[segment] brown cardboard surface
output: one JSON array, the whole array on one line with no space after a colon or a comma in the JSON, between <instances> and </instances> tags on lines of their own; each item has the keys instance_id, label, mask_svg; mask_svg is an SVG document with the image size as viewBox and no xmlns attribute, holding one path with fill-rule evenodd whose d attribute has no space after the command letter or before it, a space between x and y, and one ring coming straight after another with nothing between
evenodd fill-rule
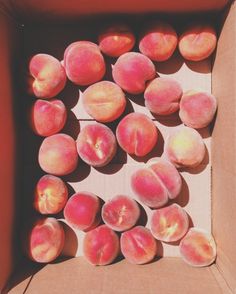
<instances>
[{"instance_id":1,"label":"brown cardboard surface","mask_svg":"<svg viewBox=\"0 0 236 294\"><path fill-rule=\"evenodd\" d=\"M217 241L218 251L217 265L234 293L236 290L236 253L235 249L236 239L236 216L235 212L236 192L236 183L235 179L236 173L236 119L236 85L235 81L236 73L236 61L235 57L236 39L236 6L234 2L223 25L218 44L215 62L213 67L212 82L213 93L218 97L219 103L219 109L213 133L212 146L212 187L213 213L212 217L213 221L213 232Z\"/></svg>"},{"instance_id":2,"label":"brown cardboard surface","mask_svg":"<svg viewBox=\"0 0 236 294\"><path fill-rule=\"evenodd\" d=\"M171 294L175 293L202 294L209 293L220 294L224 293L216 282L214 275L212 274L211 267L205 268L191 268L178 258L164 258L150 264L140 266L128 264L124 259L112 265L101 267L97 267L90 265L81 257L72 259L58 263L47 265L31 277L24 294L36 294L40 293L47 294L63 294L67 293L74 294L82 293L91 294L106 294L110 293L119 294ZM19 294L22 285L19 284L11 290L8 294Z\"/></svg>"}]
</instances>

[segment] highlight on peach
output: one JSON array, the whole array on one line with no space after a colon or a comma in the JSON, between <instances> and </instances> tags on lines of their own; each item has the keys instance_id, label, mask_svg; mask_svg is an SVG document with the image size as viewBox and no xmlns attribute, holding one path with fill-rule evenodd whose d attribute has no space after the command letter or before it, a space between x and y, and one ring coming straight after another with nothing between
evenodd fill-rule
<instances>
[{"instance_id":1,"label":"highlight on peach","mask_svg":"<svg viewBox=\"0 0 236 294\"><path fill-rule=\"evenodd\" d=\"M182 185L182 181L181 177L179 173L173 164L166 160L161 158L157 158L149 163L151 164L147 164L142 168L140 168L133 173L131 177L131 187L138 199L144 204L152 208L158 208L165 205L169 199L173 199L177 197L181 190Z\"/></svg>"},{"instance_id":2,"label":"highlight on peach","mask_svg":"<svg viewBox=\"0 0 236 294\"><path fill-rule=\"evenodd\" d=\"M205 230L198 228L191 228L183 239L181 240L179 248L182 259L188 264L195 267L202 267L211 265L215 261L216 257L216 245L215 241L213 237L210 233Z\"/></svg>"}]
</instances>

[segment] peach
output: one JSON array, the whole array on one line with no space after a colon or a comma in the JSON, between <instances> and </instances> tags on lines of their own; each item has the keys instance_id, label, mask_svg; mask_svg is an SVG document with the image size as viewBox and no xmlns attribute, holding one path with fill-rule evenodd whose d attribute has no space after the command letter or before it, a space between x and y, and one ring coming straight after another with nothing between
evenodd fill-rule
<instances>
[{"instance_id":1,"label":"peach","mask_svg":"<svg viewBox=\"0 0 236 294\"><path fill-rule=\"evenodd\" d=\"M60 212L64 207L67 201L68 197L68 190L66 184L59 178L55 176L51 175L43 175L45 176L41 177L37 183L34 196L34 206L36 210L42 214L55 214Z\"/></svg>"},{"instance_id":2,"label":"peach","mask_svg":"<svg viewBox=\"0 0 236 294\"><path fill-rule=\"evenodd\" d=\"M126 99L124 94L120 87L114 83L109 81L101 81L90 86L83 92L82 99L83 105L88 114L96 120L100 122L106 123L107 122L111 122L115 120L124 112L126 105Z\"/></svg>"},{"instance_id":3,"label":"peach","mask_svg":"<svg viewBox=\"0 0 236 294\"><path fill-rule=\"evenodd\" d=\"M40 219L35 223L29 231L27 237L26 245L27 255L34 261L41 263L47 263L52 261L56 259L60 255L64 245L65 238L65 234L62 225L54 218L50 217L48 218Z\"/></svg>"},{"instance_id":4,"label":"peach","mask_svg":"<svg viewBox=\"0 0 236 294\"><path fill-rule=\"evenodd\" d=\"M200 134L195 130L191 128L187 127L183 127L177 129L169 135L165 143L164 150L165 154L173 164L177 167L195 167L199 165L203 161L205 154L206 150L204 142Z\"/></svg>"},{"instance_id":5,"label":"peach","mask_svg":"<svg viewBox=\"0 0 236 294\"><path fill-rule=\"evenodd\" d=\"M212 54L216 47L217 41L217 37L215 29L211 25L207 24L198 24L194 23L187 28L181 35L179 39L179 50L182 56L186 59L192 61L200 61L205 59Z\"/></svg>"},{"instance_id":6,"label":"peach","mask_svg":"<svg viewBox=\"0 0 236 294\"><path fill-rule=\"evenodd\" d=\"M87 41L78 41L69 45L66 49L64 55L64 64L67 76L69 80L78 85L84 86L92 84L102 79L105 73L106 69L105 62L103 57L98 46L94 43Z\"/></svg>"},{"instance_id":7,"label":"peach","mask_svg":"<svg viewBox=\"0 0 236 294\"><path fill-rule=\"evenodd\" d=\"M133 52L129 52L120 56L116 62L113 67L112 73L114 81L119 85L122 89L131 94L139 94L145 91L146 86L146 82L154 78L156 74L155 66L149 58L144 55L140 53Z\"/></svg>"},{"instance_id":8,"label":"peach","mask_svg":"<svg viewBox=\"0 0 236 294\"><path fill-rule=\"evenodd\" d=\"M205 127L213 120L216 110L217 106L217 102L215 97L209 93L198 91L192 90L184 93L181 99L180 104L180 110L179 114L180 118L184 124L190 127L197 129Z\"/></svg>"},{"instance_id":9,"label":"peach","mask_svg":"<svg viewBox=\"0 0 236 294\"><path fill-rule=\"evenodd\" d=\"M175 79L167 77L158 77L149 83L144 93L145 105L149 110L155 114L160 115L169 115L175 112L179 109L179 102L182 95L183 94L181 86Z\"/></svg>"},{"instance_id":10,"label":"peach","mask_svg":"<svg viewBox=\"0 0 236 294\"><path fill-rule=\"evenodd\" d=\"M178 42L178 38L176 33L172 26L166 22L158 21L159 22L152 23L143 33L139 43L139 51L151 59L151 60L160 62L168 60L174 52L177 46Z\"/></svg>"},{"instance_id":11,"label":"peach","mask_svg":"<svg viewBox=\"0 0 236 294\"><path fill-rule=\"evenodd\" d=\"M116 152L117 146L116 139L112 131L106 126L102 124L98 123L94 123L84 127L79 134L77 140L77 150L79 155L83 161L90 165L95 167L99 167L104 166L110 162L114 156Z\"/></svg>"},{"instance_id":12,"label":"peach","mask_svg":"<svg viewBox=\"0 0 236 294\"><path fill-rule=\"evenodd\" d=\"M98 37L99 45L100 50L105 54L112 57L118 57L123 54L129 51L134 47L135 41L135 37L131 30L127 25L121 24L115 24L117 25L110 26L105 29Z\"/></svg>"},{"instance_id":13,"label":"peach","mask_svg":"<svg viewBox=\"0 0 236 294\"><path fill-rule=\"evenodd\" d=\"M157 253L157 245L156 241L148 229L142 226L137 226L132 229L121 234L120 245L121 243L121 251L124 256L130 263L137 264L144 264L149 262L153 260Z\"/></svg>"},{"instance_id":14,"label":"peach","mask_svg":"<svg viewBox=\"0 0 236 294\"><path fill-rule=\"evenodd\" d=\"M92 193L88 192L77 192L69 198L64 209L64 216L66 220L70 225L76 229L83 230L89 230L97 226L100 222L100 211L101 205L100 200L97 196Z\"/></svg>"},{"instance_id":15,"label":"peach","mask_svg":"<svg viewBox=\"0 0 236 294\"><path fill-rule=\"evenodd\" d=\"M120 247L119 244L119 239L116 233L111 229L105 225L102 225L88 232L85 236L83 242L83 251L84 255L88 262L94 265L106 265L112 263L118 255Z\"/></svg>"},{"instance_id":16,"label":"peach","mask_svg":"<svg viewBox=\"0 0 236 294\"><path fill-rule=\"evenodd\" d=\"M192 266L198 267L202 267L207 266L211 264L215 261L216 257L216 245L213 236L208 232L204 230L197 228L191 228L184 238L181 240L179 248L181 256L186 263Z\"/></svg>"},{"instance_id":17,"label":"peach","mask_svg":"<svg viewBox=\"0 0 236 294\"><path fill-rule=\"evenodd\" d=\"M152 213L150 221L150 226L151 232L156 239L165 242L173 242L178 241L183 238L183 236L187 233L189 226L189 221L188 216L185 210L177 204L174 203L166 207L155 210Z\"/></svg>"},{"instance_id":18,"label":"peach","mask_svg":"<svg viewBox=\"0 0 236 294\"><path fill-rule=\"evenodd\" d=\"M117 195L105 203L102 208L102 218L105 224L112 229L119 232L127 230L133 227L136 223L140 215L140 209L136 201L125 195Z\"/></svg>"},{"instance_id":19,"label":"peach","mask_svg":"<svg viewBox=\"0 0 236 294\"><path fill-rule=\"evenodd\" d=\"M42 143L40 147L39 152L38 159L40 167L46 172L55 175L60 175L58 176L66 175L74 171L77 166L78 156L76 148L76 144L74 139L68 135L60 133L45 138Z\"/></svg>"},{"instance_id":20,"label":"peach","mask_svg":"<svg viewBox=\"0 0 236 294\"><path fill-rule=\"evenodd\" d=\"M31 126L33 130L37 135L44 136L49 136L58 133L64 126L66 121L67 115L66 109L65 106L62 101L58 100L51 100L49 101L38 99L34 104L31 110L31 115L30 120Z\"/></svg>"},{"instance_id":21,"label":"peach","mask_svg":"<svg viewBox=\"0 0 236 294\"><path fill-rule=\"evenodd\" d=\"M55 96L62 91L65 86L66 82L66 74L64 68L61 64L59 60L50 55L46 54L36 54L31 58L29 65L29 71L31 76L30 83L30 94L34 94L37 98L47 99L51 98Z\"/></svg>"},{"instance_id":22,"label":"peach","mask_svg":"<svg viewBox=\"0 0 236 294\"><path fill-rule=\"evenodd\" d=\"M150 152L153 149L157 142L158 136L157 128L153 122L149 117L144 114L140 113L130 113L123 118L119 123L116 130L116 134L117 140L121 148L126 152L130 154L133 154L137 156L144 156Z\"/></svg>"},{"instance_id":23,"label":"peach","mask_svg":"<svg viewBox=\"0 0 236 294\"><path fill-rule=\"evenodd\" d=\"M182 184L182 180L180 175L175 166L168 161L160 158L143 168L141 168L134 172L131 177L131 185L132 189L142 203L150 207L154 208L158 208L166 204L169 199L173 199L177 197L180 192Z\"/></svg>"}]
</instances>

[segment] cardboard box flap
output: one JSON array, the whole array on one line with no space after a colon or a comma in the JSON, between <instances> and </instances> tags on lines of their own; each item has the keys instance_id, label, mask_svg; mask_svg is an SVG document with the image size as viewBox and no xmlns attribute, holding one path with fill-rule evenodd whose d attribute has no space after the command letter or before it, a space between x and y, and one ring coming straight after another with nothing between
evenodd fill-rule
<instances>
[{"instance_id":1,"label":"cardboard box flap","mask_svg":"<svg viewBox=\"0 0 236 294\"><path fill-rule=\"evenodd\" d=\"M211 268L191 268L178 258L166 258L150 264L139 266L130 264L123 260L112 265L101 267L96 267L89 264L82 258L74 258L63 262L47 265L39 271L24 284L27 288L24 293L36 294L40 293L49 294L62 294L67 293L74 294L78 293L95 294L105 294L109 293L124 294L134 293L141 294L152 294L156 293L161 294L186 293L197 294L209 293L222 294L221 289L217 283L214 276L211 271ZM22 282L12 289L8 294L18 294L22 286Z\"/></svg>"},{"instance_id":2,"label":"cardboard box flap","mask_svg":"<svg viewBox=\"0 0 236 294\"><path fill-rule=\"evenodd\" d=\"M150 0L146 1L140 0L133 0L127 1L128 0L113 1L105 0L95 1L73 0L69 1L59 0L46 1L48 0L36 1L24 0L14 1L2 0L4 6L14 14L22 19L33 19L34 21L41 20L43 17L49 19L69 19L75 18L81 15L113 13L130 13L163 12L168 13L187 12L206 11L219 10L226 6L231 0L192 0L194 1L184 0L179 1L171 0L168 1L164 0Z\"/></svg>"}]
</instances>

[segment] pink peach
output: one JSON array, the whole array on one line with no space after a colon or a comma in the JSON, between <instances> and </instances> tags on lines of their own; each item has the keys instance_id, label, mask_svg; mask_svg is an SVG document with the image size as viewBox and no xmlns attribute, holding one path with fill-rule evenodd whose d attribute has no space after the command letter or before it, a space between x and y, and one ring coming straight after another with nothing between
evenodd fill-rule
<instances>
[{"instance_id":1,"label":"pink peach","mask_svg":"<svg viewBox=\"0 0 236 294\"><path fill-rule=\"evenodd\" d=\"M121 148L126 152L130 154L133 154L137 156L145 156L153 149L157 142L158 136L157 129L155 125L151 119L147 116L141 113L130 113L123 118L119 123L116 130L116 134L117 140Z\"/></svg>"},{"instance_id":2,"label":"pink peach","mask_svg":"<svg viewBox=\"0 0 236 294\"><path fill-rule=\"evenodd\" d=\"M70 225L76 229L83 230L89 230L97 226L100 222L100 211L101 205L100 201L98 197L92 193L86 192L77 192L69 198L64 209L64 216L66 220Z\"/></svg>"},{"instance_id":3,"label":"pink peach","mask_svg":"<svg viewBox=\"0 0 236 294\"><path fill-rule=\"evenodd\" d=\"M132 229L128 231L122 233L120 241L121 245L121 251L124 256L127 260L129 262L135 264L144 264L149 262L153 260L157 253L157 244L155 240L150 232L147 228L141 226L137 226Z\"/></svg>"},{"instance_id":4,"label":"pink peach","mask_svg":"<svg viewBox=\"0 0 236 294\"><path fill-rule=\"evenodd\" d=\"M116 139L112 131L106 126L102 124L98 123L94 123L84 127L79 134L77 140L77 147L78 153L82 160L88 164L92 166L100 167L104 166L110 162L115 155L117 146Z\"/></svg>"},{"instance_id":5,"label":"pink peach","mask_svg":"<svg viewBox=\"0 0 236 294\"><path fill-rule=\"evenodd\" d=\"M34 206L36 210L42 214L55 214L60 212L64 207L67 201L68 197L68 190L66 184L59 178L55 176L51 175L43 175L45 176L41 177L37 183L35 191L34 200Z\"/></svg>"},{"instance_id":6,"label":"pink peach","mask_svg":"<svg viewBox=\"0 0 236 294\"><path fill-rule=\"evenodd\" d=\"M120 87L114 83L109 81L101 81L90 86L83 92L82 99L83 105L88 114L96 120L103 123L107 122L111 122L117 119L124 112L126 105L126 99L124 94Z\"/></svg>"},{"instance_id":7,"label":"pink peach","mask_svg":"<svg viewBox=\"0 0 236 294\"><path fill-rule=\"evenodd\" d=\"M118 57L123 54L129 51L134 47L135 41L135 37L131 30L127 25L121 24L115 24L117 25L110 26L105 29L98 37L99 45L100 50L105 54L112 57Z\"/></svg>"},{"instance_id":8,"label":"pink peach","mask_svg":"<svg viewBox=\"0 0 236 294\"><path fill-rule=\"evenodd\" d=\"M171 162L177 167L195 167L199 165L203 161L206 151L205 145L203 140L200 134L195 130L191 128L187 127L182 127L177 129L169 135L165 143L164 152Z\"/></svg>"},{"instance_id":9,"label":"pink peach","mask_svg":"<svg viewBox=\"0 0 236 294\"><path fill-rule=\"evenodd\" d=\"M171 57L175 50L177 46L178 42L178 38L176 33L173 27L169 24L165 22L159 21L150 25L143 33L139 43L139 49L141 53L142 53L154 61L166 61Z\"/></svg>"},{"instance_id":10,"label":"pink peach","mask_svg":"<svg viewBox=\"0 0 236 294\"><path fill-rule=\"evenodd\" d=\"M85 235L83 243L83 252L85 257L88 262L94 265L106 265L112 263L119 254L119 239L115 232L105 225L102 225L90 231Z\"/></svg>"},{"instance_id":11,"label":"pink peach","mask_svg":"<svg viewBox=\"0 0 236 294\"><path fill-rule=\"evenodd\" d=\"M184 93L181 99L180 104L180 110L179 114L180 118L185 125L197 129L202 128L208 126L213 119L216 111L217 106L217 102L215 97L209 93L198 91L192 90Z\"/></svg>"},{"instance_id":12,"label":"pink peach","mask_svg":"<svg viewBox=\"0 0 236 294\"><path fill-rule=\"evenodd\" d=\"M173 199L177 197L180 192L182 184L182 180L180 175L175 166L168 161L161 158L159 158L149 165L145 165L147 166L139 169L132 174L131 181L131 185L132 189L142 203L150 207L154 208L158 208L166 204L169 199Z\"/></svg>"},{"instance_id":13,"label":"pink peach","mask_svg":"<svg viewBox=\"0 0 236 294\"><path fill-rule=\"evenodd\" d=\"M195 267L201 267L208 266L214 262L216 258L216 245L213 237L211 234L204 230L196 228L191 228L184 238L181 240L179 248L180 250L180 254L184 261L188 264Z\"/></svg>"},{"instance_id":14,"label":"pink peach","mask_svg":"<svg viewBox=\"0 0 236 294\"><path fill-rule=\"evenodd\" d=\"M105 224L112 229L119 232L127 230L133 227L136 223L140 215L140 209L136 201L129 197L125 195L117 195L105 203L102 208L102 218Z\"/></svg>"},{"instance_id":15,"label":"pink peach","mask_svg":"<svg viewBox=\"0 0 236 294\"><path fill-rule=\"evenodd\" d=\"M188 216L185 210L177 204L171 204L169 206L155 210L152 213L150 223L151 232L156 239L165 242L173 242L178 241L183 238L183 236L187 233L189 226L189 221Z\"/></svg>"},{"instance_id":16,"label":"pink peach","mask_svg":"<svg viewBox=\"0 0 236 294\"><path fill-rule=\"evenodd\" d=\"M155 66L149 58L139 53L133 52L129 52L120 56L116 62L113 67L112 73L114 81L119 85L122 89L131 94L139 94L145 91L146 86L146 82L154 78L156 74Z\"/></svg>"},{"instance_id":17,"label":"pink peach","mask_svg":"<svg viewBox=\"0 0 236 294\"><path fill-rule=\"evenodd\" d=\"M38 99L34 104L31 110L31 114L30 121L33 131L38 135L43 136L49 136L58 133L64 126L66 121L67 115L66 109L65 106L62 101L58 100L53 100L47 101Z\"/></svg>"},{"instance_id":18,"label":"pink peach","mask_svg":"<svg viewBox=\"0 0 236 294\"><path fill-rule=\"evenodd\" d=\"M29 69L31 77L30 82L30 94L34 94L37 98L47 99L51 98L55 96L62 91L65 86L66 82L66 74L64 68L61 64L59 60L52 56L47 54L36 54L31 58L29 65Z\"/></svg>"},{"instance_id":19,"label":"pink peach","mask_svg":"<svg viewBox=\"0 0 236 294\"><path fill-rule=\"evenodd\" d=\"M63 248L64 244L65 236L63 228L59 222L54 218L45 218L37 221L28 232L26 248L29 258L36 262L43 263L47 263L52 261L56 259L60 254Z\"/></svg>"},{"instance_id":20,"label":"pink peach","mask_svg":"<svg viewBox=\"0 0 236 294\"><path fill-rule=\"evenodd\" d=\"M40 147L39 152L38 159L40 167L46 172L55 175L66 175L74 171L77 166L78 159L78 155L77 153L75 140L71 137L65 134L59 133L61 134L56 134L48 137L44 139Z\"/></svg>"},{"instance_id":21,"label":"pink peach","mask_svg":"<svg viewBox=\"0 0 236 294\"><path fill-rule=\"evenodd\" d=\"M200 61L205 59L212 54L216 47L217 41L217 37L215 29L211 25L207 24L192 24L182 33L179 39L179 50L183 57L188 60L193 61Z\"/></svg>"},{"instance_id":22,"label":"pink peach","mask_svg":"<svg viewBox=\"0 0 236 294\"><path fill-rule=\"evenodd\" d=\"M158 77L149 83L144 93L145 105L149 110L155 114L160 115L169 115L175 112L179 109L179 102L182 95L183 94L181 86L175 79L166 77Z\"/></svg>"},{"instance_id":23,"label":"pink peach","mask_svg":"<svg viewBox=\"0 0 236 294\"><path fill-rule=\"evenodd\" d=\"M106 69L105 62L103 57L98 46L94 43L87 41L78 41L69 45L66 49L64 55L64 64L67 76L73 83L83 86L92 84L102 79L105 73Z\"/></svg>"}]
</instances>

